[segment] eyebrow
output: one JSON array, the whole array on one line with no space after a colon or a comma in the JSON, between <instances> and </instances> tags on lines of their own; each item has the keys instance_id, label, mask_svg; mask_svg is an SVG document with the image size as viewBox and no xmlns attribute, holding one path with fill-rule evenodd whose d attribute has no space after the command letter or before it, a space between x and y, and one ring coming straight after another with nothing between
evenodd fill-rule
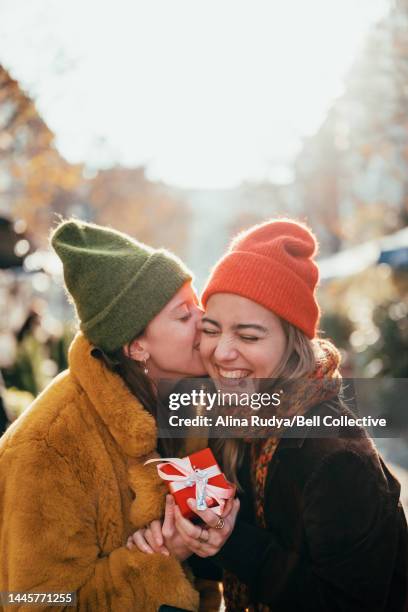
<instances>
[{"instance_id":1,"label":"eyebrow","mask_svg":"<svg viewBox=\"0 0 408 612\"><path fill-rule=\"evenodd\" d=\"M241 323L243 324L238 324L233 326L233 329L238 330L248 329L249 328L254 329L260 332L265 333L268 331L266 328L260 325L251 323ZM220 329L222 327L221 326L218 322L207 317L203 317L202 322L210 323Z\"/></svg>"},{"instance_id":2,"label":"eyebrow","mask_svg":"<svg viewBox=\"0 0 408 612\"><path fill-rule=\"evenodd\" d=\"M202 322L210 323L211 324L219 328L221 328L220 324L216 321L209 318L205 316L203 317L202 318Z\"/></svg>"},{"instance_id":3,"label":"eyebrow","mask_svg":"<svg viewBox=\"0 0 408 612\"><path fill-rule=\"evenodd\" d=\"M264 327L258 324L253 324L249 323L247 324L239 324L233 327L236 328L234 329L240 330L248 328L251 328L261 332L266 333L267 331L268 330Z\"/></svg>"}]
</instances>

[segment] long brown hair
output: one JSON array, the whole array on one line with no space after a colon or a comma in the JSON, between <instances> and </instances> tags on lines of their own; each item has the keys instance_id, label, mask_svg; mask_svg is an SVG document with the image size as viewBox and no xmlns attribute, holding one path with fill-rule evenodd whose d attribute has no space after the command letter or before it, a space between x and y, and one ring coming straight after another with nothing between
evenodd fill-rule
<instances>
[{"instance_id":1,"label":"long brown hair","mask_svg":"<svg viewBox=\"0 0 408 612\"><path fill-rule=\"evenodd\" d=\"M122 347L115 351L107 353L99 349L95 349L95 356L101 358L107 367L121 377L131 392L140 402L147 411L157 420L158 404L160 400L158 396L156 385L144 371L145 367L144 363L135 360L127 357ZM181 450L183 446L184 440L179 439L158 438L158 451L163 456L179 456ZM137 339L135 337L132 342Z\"/></svg>"},{"instance_id":2,"label":"long brown hair","mask_svg":"<svg viewBox=\"0 0 408 612\"><path fill-rule=\"evenodd\" d=\"M286 349L280 364L277 369L273 374L275 381L275 385L279 385L278 388L287 387L291 386L289 380L306 377L313 372L316 366L316 350L313 341L306 336L300 329L291 324L281 318L281 322L287 341ZM245 449L245 440L234 438L215 439L212 445L215 454L221 463L224 472L229 480L234 483L241 489L237 474L243 458Z\"/></svg>"}]
</instances>

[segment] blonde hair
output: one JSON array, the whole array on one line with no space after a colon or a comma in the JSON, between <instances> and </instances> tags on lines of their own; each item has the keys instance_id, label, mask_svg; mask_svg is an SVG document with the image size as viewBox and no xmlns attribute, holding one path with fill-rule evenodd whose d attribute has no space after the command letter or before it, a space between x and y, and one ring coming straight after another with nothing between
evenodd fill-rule
<instances>
[{"instance_id":1,"label":"blonde hair","mask_svg":"<svg viewBox=\"0 0 408 612\"><path fill-rule=\"evenodd\" d=\"M290 386L289 379L296 379L306 377L313 372L316 366L317 352L317 348L314 341L310 339L298 328L284 320L280 320L287 339L287 346L281 362L278 367L273 376L280 388L286 387ZM241 489L237 474L243 459L246 441L235 438L223 438L221 439L216 439L212 445L214 451L221 463L223 471L228 479L237 485L238 489Z\"/></svg>"}]
</instances>

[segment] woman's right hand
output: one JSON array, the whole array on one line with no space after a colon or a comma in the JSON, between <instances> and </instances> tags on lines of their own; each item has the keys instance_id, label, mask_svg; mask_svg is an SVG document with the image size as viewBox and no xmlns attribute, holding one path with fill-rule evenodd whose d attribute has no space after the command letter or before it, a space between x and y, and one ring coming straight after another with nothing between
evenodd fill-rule
<instances>
[{"instance_id":1,"label":"woman's right hand","mask_svg":"<svg viewBox=\"0 0 408 612\"><path fill-rule=\"evenodd\" d=\"M163 524L158 520L153 521L148 527L137 530L133 535L129 536L127 543L127 548L131 550L136 546L141 551L149 554L156 553L167 555L171 554L176 557L179 561L183 561L193 553L184 543L182 538L176 529L175 524L175 504L174 499L169 493L166 497L165 516Z\"/></svg>"}]
</instances>

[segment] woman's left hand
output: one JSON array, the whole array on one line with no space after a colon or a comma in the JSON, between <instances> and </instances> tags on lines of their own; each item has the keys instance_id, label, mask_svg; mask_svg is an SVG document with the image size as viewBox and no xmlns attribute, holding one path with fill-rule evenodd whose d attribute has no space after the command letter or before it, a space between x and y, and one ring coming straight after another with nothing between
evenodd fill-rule
<instances>
[{"instance_id":1,"label":"woman's left hand","mask_svg":"<svg viewBox=\"0 0 408 612\"><path fill-rule=\"evenodd\" d=\"M202 511L197 510L195 500L191 498L188 501L189 506L203 521L207 525L203 526L196 525L187 519L183 517L178 507L175 507L175 523L177 530L184 542L192 552L201 557L207 557L217 554L231 534L235 525L236 519L240 505L239 499L235 499L232 503L232 507L228 514L221 517L210 509Z\"/></svg>"}]
</instances>

